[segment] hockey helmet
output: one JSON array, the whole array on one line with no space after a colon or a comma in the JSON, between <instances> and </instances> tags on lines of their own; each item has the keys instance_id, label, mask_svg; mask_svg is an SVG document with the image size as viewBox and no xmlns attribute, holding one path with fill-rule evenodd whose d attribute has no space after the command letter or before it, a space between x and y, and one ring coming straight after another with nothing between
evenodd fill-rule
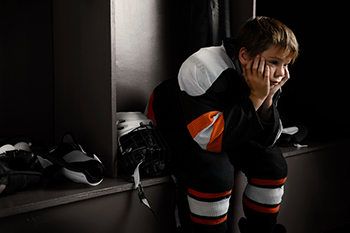
<instances>
[{"instance_id":1,"label":"hockey helmet","mask_svg":"<svg viewBox=\"0 0 350 233\"><path fill-rule=\"evenodd\" d=\"M118 161L120 164L129 175L132 175L137 167L139 167L140 175L146 177L151 177L166 174L166 167L169 157L169 151L164 140L152 120L148 119L146 116L139 112L117 112L117 129L118 151Z\"/></svg>"}]
</instances>

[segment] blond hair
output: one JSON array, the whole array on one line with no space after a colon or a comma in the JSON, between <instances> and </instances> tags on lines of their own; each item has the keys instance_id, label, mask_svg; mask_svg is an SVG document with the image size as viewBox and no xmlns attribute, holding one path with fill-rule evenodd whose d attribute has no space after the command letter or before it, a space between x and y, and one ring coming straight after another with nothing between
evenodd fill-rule
<instances>
[{"instance_id":1,"label":"blond hair","mask_svg":"<svg viewBox=\"0 0 350 233\"><path fill-rule=\"evenodd\" d=\"M256 18L248 20L241 28L237 36L237 43L235 47L235 56L238 56L238 53L241 48L244 47L251 58L252 58L266 50L272 45L279 47L284 51L288 51L291 62L293 64L298 56L299 50L299 46L295 36L291 29L289 29L286 25L282 23L277 20L267 17L256 17Z\"/></svg>"}]
</instances>

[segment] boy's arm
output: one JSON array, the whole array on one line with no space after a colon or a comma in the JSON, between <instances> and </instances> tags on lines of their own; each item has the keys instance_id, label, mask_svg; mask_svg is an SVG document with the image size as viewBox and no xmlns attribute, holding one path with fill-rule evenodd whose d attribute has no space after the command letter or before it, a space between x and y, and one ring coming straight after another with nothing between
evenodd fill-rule
<instances>
[{"instance_id":1,"label":"boy's arm","mask_svg":"<svg viewBox=\"0 0 350 233\"><path fill-rule=\"evenodd\" d=\"M252 102L254 106L256 111L263 105L270 92L270 68L267 64L265 67L265 57L260 58L260 54L253 59L248 62L246 66L242 66L243 71L242 75L245 79L246 82L250 89L250 95L249 97ZM268 105L264 107L269 107ZM272 102L270 105L271 106Z\"/></svg>"},{"instance_id":2,"label":"boy's arm","mask_svg":"<svg viewBox=\"0 0 350 233\"><path fill-rule=\"evenodd\" d=\"M261 112L264 104L268 104L267 100L263 104L258 111L259 116L261 120L264 130L262 131L258 134L253 137L252 140L258 142L261 146L265 147L273 145L276 140L279 136L281 132L282 128L281 129L282 125L280 121L280 117L279 113L277 109L277 102L279 98L280 93L276 93L275 97L271 100L272 102L271 106L267 109L267 114L269 115L264 118L262 116L263 113Z\"/></svg>"},{"instance_id":3,"label":"boy's arm","mask_svg":"<svg viewBox=\"0 0 350 233\"><path fill-rule=\"evenodd\" d=\"M273 102L273 98L276 92L289 80L290 76L288 69L285 66L285 78L277 85L271 88L269 94L258 110L259 115L263 121L268 122L271 118L271 116L273 112L272 106Z\"/></svg>"},{"instance_id":4,"label":"boy's arm","mask_svg":"<svg viewBox=\"0 0 350 233\"><path fill-rule=\"evenodd\" d=\"M270 99L269 97L265 99L265 100L262 104L258 110L257 110L260 117L264 122L269 122L271 120L272 110L273 112L272 107L273 100L272 96Z\"/></svg>"},{"instance_id":5,"label":"boy's arm","mask_svg":"<svg viewBox=\"0 0 350 233\"><path fill-rule=\"evenodd\" d=\"M271 74L269 66L265 64L265 58L258 56L253 60L250 60L246 66L242 67L243 71L243 76L246 80L247 84L251 90L250 98L258 114L261 119L264 130L254 137L253 140L264 146L268 146L273 144L280 131L281 125L278 112L276 106L274 103L274 96L280 89L285 83L290 78L288 69L285 66L285 76L281 82L277 86L270 87L270 76Z\"/></svg>"},{"instance_id":6,"label":"boy's arm","mask_svg":"<svg viewBox=\"0 0 350 233\"><path fill-rule=\"evenodd\" d=\"M187 127L194 141L203 149L213 152L220 152L236 146L243 142L252 138L264 130L263 123L258 115L252 102L249 97L249 88L238 76L234 77L236 71L229 69L222 73L216 82L205 94L196 96L190 95L184 90L180 93L182 107L184 116L187 123ZM231 86L237 87L232 91ZM230 82L237 82L233 83L227 84Z\"/></svg>"}]
</instances>

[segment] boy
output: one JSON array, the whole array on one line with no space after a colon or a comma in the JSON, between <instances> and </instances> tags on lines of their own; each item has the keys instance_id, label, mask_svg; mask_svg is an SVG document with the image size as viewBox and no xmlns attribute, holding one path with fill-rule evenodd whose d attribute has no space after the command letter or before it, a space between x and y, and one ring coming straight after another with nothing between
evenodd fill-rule
<instances>
[{"instance_id":1,"label":"boy","mask_svg":"<svg viewBox=\"0 0 350 233\"><path fill-rule=\"evenodd\" d=\"M282 127L276 106L280 95L280 89L289 78L288 64L294 62L298 55L298 43L292 31L279 21L266 17L258 17L248 21L241 29L236 40L227 39L222 46L203 48L191 56L182 65L177 78L165 81L156 87L150 99L147 110L147 116L155 122L172 150L172 165L176 174L184 173L187 190L187 198L193 232L208 232L224 233L227 229L227 213L234 179L233 174L234 168L243 171L249 180L243 195L243 207L245 215L239 222L240 233L274 233L287 232L282 225L276 224L279 208L283 194L283 186L287 176L287 164L279 148L274 146Z\"/></svg>"}]
</instances>

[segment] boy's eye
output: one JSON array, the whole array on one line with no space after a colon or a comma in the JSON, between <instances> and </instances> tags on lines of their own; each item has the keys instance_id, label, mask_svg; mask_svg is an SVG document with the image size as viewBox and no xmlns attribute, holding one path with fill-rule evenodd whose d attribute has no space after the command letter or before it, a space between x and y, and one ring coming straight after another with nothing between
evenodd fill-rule
<instances>
[{"instance_id":1,"label":"boy's eye","mask_svg":"<svg viewBox=\"0 0 350 233\"><path fill-rule=\"evenodd\" d=\"M273 65L277 65L278 63L278 61L273 60L268 62Z\"/></svg>"}]
</instances>

